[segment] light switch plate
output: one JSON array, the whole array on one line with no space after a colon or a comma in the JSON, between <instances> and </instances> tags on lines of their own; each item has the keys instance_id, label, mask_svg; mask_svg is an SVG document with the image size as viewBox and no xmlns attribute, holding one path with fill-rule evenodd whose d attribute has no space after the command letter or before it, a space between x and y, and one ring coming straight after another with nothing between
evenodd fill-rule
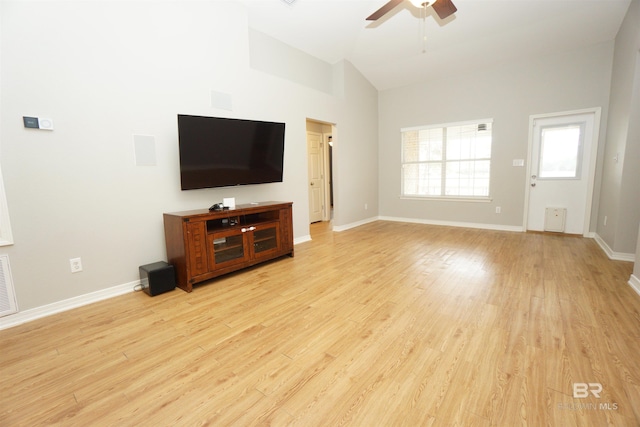
<instances>
[{"instance_id":1,"label":"light switch plate","mask_svg":"<svg viewBox=\"0 0 640 427\"><path fill-rule=\"evenodd\" d=\"M25 128L41 129L46 130L53 130L53 120L50 118L43 118L23 116L23 123Z\"/></svg>"}]
</instances>

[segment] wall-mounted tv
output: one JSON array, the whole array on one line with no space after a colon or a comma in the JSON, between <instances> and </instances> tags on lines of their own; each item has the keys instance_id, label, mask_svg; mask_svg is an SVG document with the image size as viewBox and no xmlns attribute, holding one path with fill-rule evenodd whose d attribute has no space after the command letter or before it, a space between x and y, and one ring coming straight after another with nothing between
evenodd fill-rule
<instances>
[{"instance_id":1,"label":"wall-mounted tv","mask_svg":"<svg viewBox=\"0 0 640 427\"><path fill-rule=\"evenodd\" d=\"M178 115L178 127L181 185L182 190L278 182L282 182L285 128L285 123L187 115Z\"/></svg>"}]
</instances>

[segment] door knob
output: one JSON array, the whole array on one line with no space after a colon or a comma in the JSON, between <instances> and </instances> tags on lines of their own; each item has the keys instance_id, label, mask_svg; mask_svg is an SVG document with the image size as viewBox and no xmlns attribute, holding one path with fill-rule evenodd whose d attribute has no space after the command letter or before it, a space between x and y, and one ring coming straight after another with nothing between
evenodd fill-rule
<instances>
[{"instance_id":1,"label":"door knob","mask_svg":"<svg viewBox=\"0 0 640 427\"><path fill-rule=\"evenodd\" d=\"M531 178L533 179L537 179L537 175L532 175Z\"/></svg>"},{"instance_id":2,"label":"door knob","mask_svg":"<svg viewBox=\"0 0 640 427\"><path fill-rule=\"evenodd\" d=\"M536 183L531 183L531 187L535 187L536 185Z\"/></svg>"}]
</instances>

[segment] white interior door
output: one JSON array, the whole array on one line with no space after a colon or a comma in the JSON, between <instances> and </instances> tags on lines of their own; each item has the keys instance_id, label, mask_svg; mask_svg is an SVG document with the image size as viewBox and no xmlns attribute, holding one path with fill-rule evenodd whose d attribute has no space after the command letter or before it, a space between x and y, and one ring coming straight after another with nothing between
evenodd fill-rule
<instances>
[{"instance_id":1,"label":"white interior door","mask_svg":"<svg viewBox=\"0 0 640 427\"><path fill-rule=\"evenodd\" d=\"M322 221L324 216L324 183L323 172L324 168L323 153L322 134L314 132L307 132L308 160L309 192L309 210L310 222L315 222Z\"/></svg>"},{"instance_id":2,"label":"white interior door","mask_svg":"<svg viewBox=\"0 0 640 427\"><path fill-rule=\"evenodd\" d=\"M545 227L545 215L547 208L559 208L561 212L566 209L564 233L587 235L589 226L591 198L595 161L595 149L597 142L596 112L564 114L552 116L538 117L532 120L528 200L528 205L526 225L528 230L541 231L551 229Z\"/></svg>"}]
</instances>

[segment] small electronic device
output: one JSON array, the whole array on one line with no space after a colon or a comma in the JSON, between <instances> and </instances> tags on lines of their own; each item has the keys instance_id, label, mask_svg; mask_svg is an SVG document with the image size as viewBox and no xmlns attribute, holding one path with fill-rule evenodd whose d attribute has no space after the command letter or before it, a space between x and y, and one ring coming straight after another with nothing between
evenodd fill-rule
<instances>
[{"instance_id":1,"label":"small electronic device","mask_svg":"<svg viewBox=\"0 0 640 427\"><path fill-rule=\"evenodd\" d=\"M139 267L140 281L141 287L144 292L151 296L153 296L173 290L176 286L176 279L174 267L166 262L162 261L144 265Z\"/></svg>"},{"instance_id":2,"label":"small electronic device","mask_svg":"<svg viewBox=\"0 0 640 427\"><path fill-rule=\"evenodd\" d=\"M210 208L209 206L209 211L218 211L227 210L230 208L225 206L224 207L223 203L215 203L217 204L213 204Z\"/></svg>"}]
</instances>

